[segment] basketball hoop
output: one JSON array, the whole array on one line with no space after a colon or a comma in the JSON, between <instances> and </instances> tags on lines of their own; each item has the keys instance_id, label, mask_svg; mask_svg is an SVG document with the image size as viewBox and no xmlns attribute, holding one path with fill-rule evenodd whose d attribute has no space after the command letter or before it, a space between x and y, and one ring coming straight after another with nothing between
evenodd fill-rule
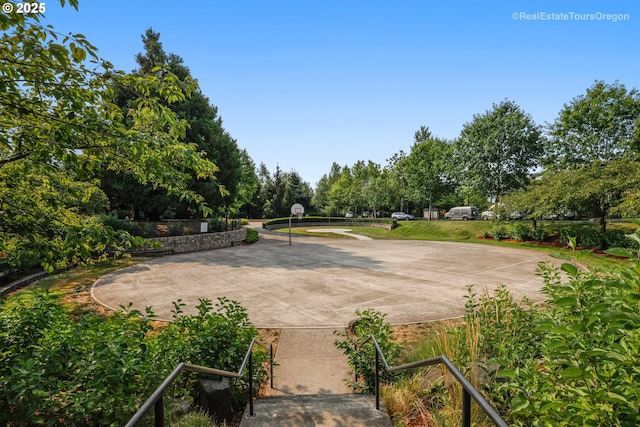
<instances>
[{"instance_id":1,"label":"basketball hoop","mask_svg":"<svg viewBox=\"0 0 640 427\"><path fill-rule=\"evenodd\" d=\"M297 203L291 206L291 214L294 215L298 216L299 221L300 220L303 218L304 211L304 207L300 204Z\"/></svg>"},{"instance_id":2,"label":"basketball hoop","mask_svg":"<svg viewBox=\"0 0 640 427\"><path fill-rule=\"evenodd\" d=\"M304 207L300 204L297 203L291 206L291 214L289 218L289 245L291 245L291 217L294 215L298 216L298 220L302 220L304 211Z\"/></svg>"}]
</instances>

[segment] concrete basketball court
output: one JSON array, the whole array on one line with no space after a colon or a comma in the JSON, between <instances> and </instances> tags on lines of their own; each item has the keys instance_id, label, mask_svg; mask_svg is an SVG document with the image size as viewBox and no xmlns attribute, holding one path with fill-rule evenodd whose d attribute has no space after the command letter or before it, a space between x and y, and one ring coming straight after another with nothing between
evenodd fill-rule
<instances>
[{"instance_id":1,"label":"concrete basketball court","mask_svg":"<svg viewBox=\"0 0 640 427\"><path fill-rule=\"evenodd\" d=\"M386 314L390 324L405 324L452 318L463 314L467 285L474 285L478 294L486 288L492 291L500 284L505 284L518 299L525 295L535 301L541 301L542 279L535 274L538 262L548 258L543 252L486 245L445 242L335 239L330 238L293 236L291 246L287 234L261 232L260 240L256 244L208 251L167 256L122 269L100 278L91 289L96 301L114 310L133 302L133 308L142 310L150 305L160 320L172 320L173 301L183 300L185 313L194 313L200 299L207 298L215 303L220 296L237 301L246 308L252 323L259 328L310 328L343 327L356 318L354 310L374 308Z\"/></svg>"}]
</instances>

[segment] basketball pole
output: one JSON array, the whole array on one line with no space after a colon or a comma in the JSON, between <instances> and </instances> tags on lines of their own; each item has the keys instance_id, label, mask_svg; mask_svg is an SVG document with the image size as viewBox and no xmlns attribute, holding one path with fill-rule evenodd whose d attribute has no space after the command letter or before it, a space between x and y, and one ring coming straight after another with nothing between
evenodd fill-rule
<instances>
[{"instance_id":1,"label":"basketball pole","mask_svg":"<svg viewBox=\"0 0 640 427\"><path fill-rule=\"evenodd\" d=\"M293 215L297 215L299 220L301 220L304 212L304 207L300 204L296 203L291 206L289 220L289 246L291 246L291 219Z\"/></svg>"}]
</instances>

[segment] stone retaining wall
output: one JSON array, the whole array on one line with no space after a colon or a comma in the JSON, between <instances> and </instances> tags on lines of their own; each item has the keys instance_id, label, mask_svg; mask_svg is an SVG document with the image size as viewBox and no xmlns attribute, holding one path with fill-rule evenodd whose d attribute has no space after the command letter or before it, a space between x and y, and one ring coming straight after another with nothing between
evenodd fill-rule
<instances>
[{"instance_id":1,"label":"stone retaining wall","mask_svg":"<svg viewBox=\"0 0 640 427\"><path fill-rule=\"evenodd\" d=\"M45 272L41 272L39 273L33 274L18 280L0 288L0 295L3 295L26 286L45 277L49 274Z\"/></svg>"},{"instance_id":2,"label":"stone retaining wall","mask_svg":"<svg viewBox=\"0 0 640 427\"><path fill-rule=\"evenodd\" d=\"M233 246L235 244L241 243L246 237L247 233L247 229L243 227L241 229L225 232L207 233L190 235L161 237L148 239L162 243L161 251L172 251L173 254L209 250Z\"/></svg>"},{"instance_id":3,"label":"stone retaining wall","mask_svg":"<svg viewBox=\"0 0 640 427\"><path fill-rule=\"evenodd\" d=\"M367 227L382 228L388 230L392 230L394 227L392 223L367 222L349 221L335 221L329 222L325 221L319 222L298 222L295 218L291 222L291 228L308 227L325 227L329 226L350 227L364 226ZM275 224L266 226L265 229L270 230L285 228L289 227L289 223L283 223L279 224Z\"/></svg>"}]
</instances>

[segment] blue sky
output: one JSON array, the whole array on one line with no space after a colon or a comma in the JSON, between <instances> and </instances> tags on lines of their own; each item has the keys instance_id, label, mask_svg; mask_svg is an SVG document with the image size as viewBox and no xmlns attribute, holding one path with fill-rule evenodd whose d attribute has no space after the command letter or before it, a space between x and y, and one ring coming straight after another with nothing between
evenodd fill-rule
<instances>
[{"instance_id":1,"label":"blue sky","mask_svg":"<svg viewBox=\"0 0 640 427\"><path fill-rule=\"evenodd\" d=\"M83 33L116 68L129 71L137 67L134 56L143 50L141 36L149 26L160 34L165 51L181 56L210 102L218 107L225 129L246 149L256 164L264 163L273 172L278 164L283 171L295 170L313 186L329 170L333 162L349 166L359 160L371 160L382 165L397 151L409 152L415 131L425 124L436 136L452 139L458 136L464 124L506 98L512 100L542 125L552 122L564 105L583 93L597 80L622 82L629 88L640 88L638 45L640 38L640 3L635 0L519 0L421 1L407 0L202 0L198 2L157 0L80 0L79 12L68 6L61 9L57 0L48 0L45 24L53 25L58 32ZM623 14L619 20L606 14Z\"/></svg>"}]
</instances>

